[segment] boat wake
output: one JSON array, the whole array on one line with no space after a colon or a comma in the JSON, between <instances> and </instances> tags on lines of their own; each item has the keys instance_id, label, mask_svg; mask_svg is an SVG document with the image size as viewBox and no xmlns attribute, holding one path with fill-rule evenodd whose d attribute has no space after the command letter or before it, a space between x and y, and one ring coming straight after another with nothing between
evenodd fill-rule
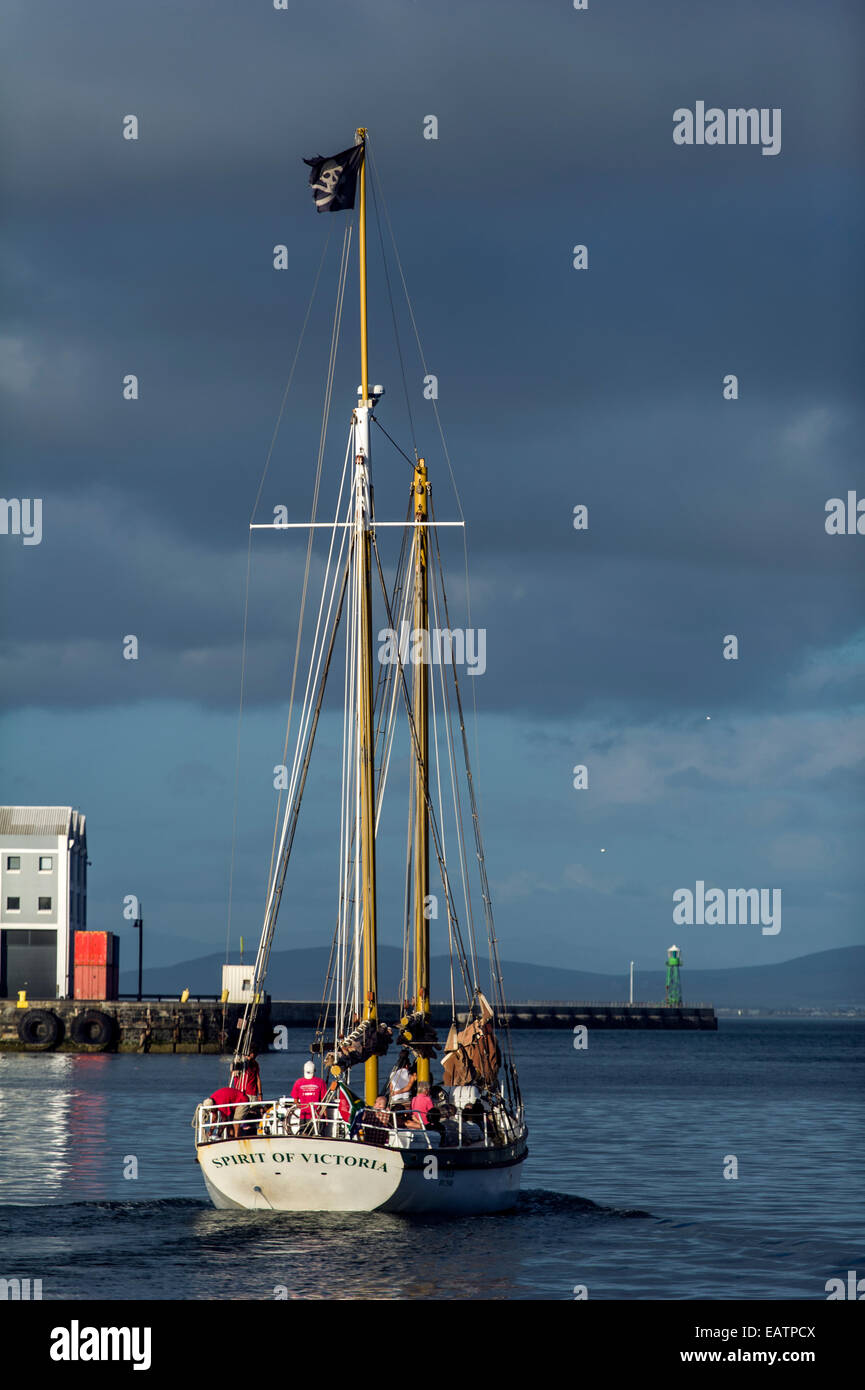
<instances>
[{"instance_id":1,"label":"boat wake","mask_svg":"<svg viewBox=\"0 0 865 1390\"><path fill-rule=\"evenodd\" d=\"M562 1193L541 1189L527 1189L522 1192L515 1211L516 1215L552 1218L559 1216L576 1216L583 1215L627 1219L655 1219L652 1213L636 1208L620 1208L599 1204L572 1194Z\"/></svg>"}]
</instances>

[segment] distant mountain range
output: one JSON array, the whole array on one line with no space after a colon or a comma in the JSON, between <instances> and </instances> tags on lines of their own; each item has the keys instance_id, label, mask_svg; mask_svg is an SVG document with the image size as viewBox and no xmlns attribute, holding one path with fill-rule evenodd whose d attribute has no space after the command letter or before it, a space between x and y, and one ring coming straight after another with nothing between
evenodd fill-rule
<instances>
[{"instance_id":1,"label":"distant mountain range","mask_svg":"<svg viewBox=\"0 0 865 1390\"><path fill-rule=\"evenodd\" d=\"M865 1008L865 946L851 946L819 952L775 964L704 970L682 970L684 1003L707 1002L718 1008ZM505 960L502 967L508 999L515 1002L580 1001L615 1002L626 998L627 984L623 974L607 975ZM272 953L266 987L274 1000L319 1000L329 955L329 948L313 947ZM221 990L222 955L212 954L172 965L143 970L144 992L176 996L186 987L193 994L218 994ZM393 1001L397 997L402 955L398 948L383 946L379 952L380 999ZM636 974L635 1002L660 1001L665 996L663 971L641 971ZM449 961L444 955L431 959L433 1001L442 1001L449 996ZM120 993L133 993L137 988L137 971L124 971L120 977ZM486 961L479 975L482 983L489 981Z\"/></svg>"}]
</instances>

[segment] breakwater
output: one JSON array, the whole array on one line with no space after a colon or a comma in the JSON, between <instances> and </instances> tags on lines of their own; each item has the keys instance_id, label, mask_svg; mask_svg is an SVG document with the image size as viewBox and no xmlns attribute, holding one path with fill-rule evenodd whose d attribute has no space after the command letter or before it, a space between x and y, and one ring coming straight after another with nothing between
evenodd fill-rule
<instances>
[{"instance_id":1,"label":"breakwater","mask_svg":"<svg viewBox=\"0 0 865 1390\"><path fill-rule=\"evenodd\" d=\"M220 1053L230 1049L237 1034L237 1023L243 1012L243 1005L225 1005L213 1000L74 1001L76 1000L31 1000L23 1010L12 1000L0 1000L0 1050L88 1052Z\"/></svg>"},{"instance_id":2,"label":"breakwater","mask_svg":"<svg viewBox=\"0 0 865 1390\"><path fill-rule=\"evenodd\" d=\"M220 1053L232 1050L244 1006L211 999L169 1000L159 999L105 1001L31 1000L23 1010L12 1000L0 1000L0 1050L51 1051L106 1051L170 1053ZM718 1027L714 1010L709 1004L672 1008L661 1004L531 1002L510 1004L504 1019L512 1029L609 1029L712 1030ZM269 1001L269 1010L261 1012L262 1044L266 1044L269 1029L280 1026L315 1029L322 1011L318 1001ZM444 1034L452 1021L450 1004L431 1004L431 1022ZM380 1004L381 1018L394 1025L401 1011L395 1002Z\"/></svg>"},{"instance_id":3,"label":"breakwater","mask_svg":"<svg viewBox=\"0 0 865 1390\"><path fill-rule=\"evenodd\" d=\"M580 1025L592 1029L648 1029L717 1030L717 1020L713 1007L707 1004L677 1007L648 1003L554 1002L515 1002L509 1004L503 1019L513 1029L572 1029ZM319 1003L272 1001L271 1022L292 1027L314 1027L320 1014ZM446 1030L452 1021L450 1004L432 1003L430 1020L435 1027ZM381 1003L380 1012L385 1022L394 1023L400 1015L396 1003ZM465 1013L460 1011L460 1020L464 1020Z\"/></svg>"}]
</instances>

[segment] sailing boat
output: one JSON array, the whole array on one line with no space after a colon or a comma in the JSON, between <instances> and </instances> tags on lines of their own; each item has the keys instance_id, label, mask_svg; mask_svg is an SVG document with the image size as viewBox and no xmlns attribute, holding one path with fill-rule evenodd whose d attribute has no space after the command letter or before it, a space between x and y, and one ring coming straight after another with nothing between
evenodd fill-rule
<instances>
[{"instance_id":1,"label":"sailing boat","mask_svg":"<svg viewBox=\"0 0 865 1390\"><path fill-rule=\"evenodd\" d=\"M491 1212L514 1206L527 1147L527 1131L510 1038L441 557L438 529L461 522L437 522L426 461L415 452L412 475L405 520L377 521L371 474L371 425L384 388L370 385L367 342L366 207L367 132L359 128L353 147L332 158L307 160L318 211L353 209L359 187L358 217L361 375L333 521L283 522L255 529L325 528L331 535L279 840L272 862L251 998L243 1015L230 1087L213 1093L195 1111L196 1156L215 1207L288 1211ZM247 1060L260 1043L265 977L325 692L341 630L345 643L344 705L337 915L322 1009L305 1072L321 1074L305 1091L248 1101ZM399 713L404 711L408 732L409 785L403 968L399 1022L381 1017L377 965L377 835ZM431 1069L441 1047L432 1019L429 934L441 917L450 963L450 1022L439 1081ZM469 819L487 939L490 985L487 993L480 984L465 827ZM373 591L377 579L394 639L388 656L373 645ZM377 532L395 527L404 537L392 584L386 585ZM392 1044L401 1049L389 1088L382 1088L378 1065ZM340 270L339 315L351 245L347 227ZM442 795L442 763L451 775L452 806ZM446 854L446 805L457 853ZM465 765L465 792L456 771L459 750ZM465 916L457 913L457 879L461 880ZM431 858L439 870L432 892ZM466 999L457 1005L457 979Z\"/></svg>"}]
</instances>

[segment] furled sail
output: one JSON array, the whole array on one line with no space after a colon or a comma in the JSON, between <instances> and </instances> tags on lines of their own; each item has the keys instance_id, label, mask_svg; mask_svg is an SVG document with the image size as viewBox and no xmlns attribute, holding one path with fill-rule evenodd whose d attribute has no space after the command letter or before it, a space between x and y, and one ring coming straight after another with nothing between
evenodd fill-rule
<instances>
[{"instance_id":1,"label":"furled sail","mask_svg":"<svg viewBox=\"0 0 865 1390\"><path fill-rule=\"evenodd\" d=\"M446 1051L443 1061L443 1081L446 1086L459 1086L472 1083L495 1087L501 1062L501 1053L493 1025L493 1012L484 995L479 990L477 996L481 1011L480 1016L470 1019L466 1027L459 1032L452 1026L446 1045Z\"/></svg>"}]
</instances>

